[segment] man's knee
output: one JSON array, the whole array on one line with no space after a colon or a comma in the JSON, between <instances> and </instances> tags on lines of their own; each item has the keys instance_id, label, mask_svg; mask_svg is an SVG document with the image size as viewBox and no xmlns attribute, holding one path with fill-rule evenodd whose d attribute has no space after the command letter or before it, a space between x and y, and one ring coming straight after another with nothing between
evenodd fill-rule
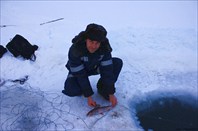
<instances>
[{"instance_id":1,"label":"man's knee","mask_svg":"<svg viewBox=\"0 0 198 131\"><path fill-rule=\"evenodd\" d=\"M116 82L121 71L123 64L122 60L119 58L113 58L113 71L115 80Z\"/></svg>"},{"instance_id":2,"label":"man's knee","mask_svg":"<svg viewBox=\"0 0 198 131\"><path fill-rule=\"evenodd\" d=\"M114 68L116 68L121 69L123 65L123 61L119 58L112 58L113 60Z\"/></svg>"},{"instance_id":3,"label":"man's knee","mask_svg":"<svg viewBox=\"0 0 198 131\"><path fill-rule=\"evenodd\" d=\"M75 79L76 78L67 78L64 85L64 90L62 90L62 93L69 96L77 96L82 95L82 93L80 89L79 85Z\"/></svg>"}]
</instances>

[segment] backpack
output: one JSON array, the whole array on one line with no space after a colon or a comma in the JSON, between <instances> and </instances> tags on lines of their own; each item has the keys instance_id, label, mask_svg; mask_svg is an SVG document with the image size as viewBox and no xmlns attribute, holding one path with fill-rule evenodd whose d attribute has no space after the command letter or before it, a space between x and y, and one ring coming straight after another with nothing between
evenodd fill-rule
<instances>
[{"instance_id":1,"label":"backpack","mask_svg":"<svg viewBox=\"0 0 198 131\"><path fill-rule=\"evenodd\" d=\"M23 58L32 60L33 61L37 60L36 59L36 57L34 53L38 48L38 46L36 45L31 45L28 40L26 40L23 36L16 34L18 35L15 35L13 39L6 45L6 47L9 51L10 52L14 55L14 57L22 56Z\"/></svg>"},{"instance_id":2,"label":"backpack","mask_svg":"<svg viewBox=\"0 0 198 131\"><path fill-rule=\"evenodd\" d=\"M0 46L0 57L1 59L5 52L6 54L7 51L8 50L1 45Z\"/></svg>"}]
</instances>

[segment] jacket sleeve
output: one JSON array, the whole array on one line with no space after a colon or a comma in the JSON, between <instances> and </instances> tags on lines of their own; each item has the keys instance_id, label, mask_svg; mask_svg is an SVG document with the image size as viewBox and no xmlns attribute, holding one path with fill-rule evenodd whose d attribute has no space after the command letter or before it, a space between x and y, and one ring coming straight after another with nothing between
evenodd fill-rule
<instances>
[{"instance_id":1,"label":"jacket sleeve","mask_svg":"<svg viewBox=\"0 0 198 131\"><path fill-rule=\"evenodd\" d=\"M101 77L104 87L104 88L108 94L113 94L115 93L115 89L114 82L115 84L113 69L113 64L112 57L110 52L106 53L101 61L100 66L100 73Z\"/></svg>"},{"instance_id":2,"label":"jacket sleeve","mask_svg":"<svg viewBox=\"0 0 198 131\"><path fill-rule=\"evenodd\" d=\"M69 53L69 61L68 65L67 65L71 73L74 77L76 77L81 89L82 89L82 91L85 97L89 97L89 96L93 95L93 91L91 87L90 82L88 78L88 76L83 64L80 57L76 56L73 51L71 47Z\"/></svg>"}]
</instances>

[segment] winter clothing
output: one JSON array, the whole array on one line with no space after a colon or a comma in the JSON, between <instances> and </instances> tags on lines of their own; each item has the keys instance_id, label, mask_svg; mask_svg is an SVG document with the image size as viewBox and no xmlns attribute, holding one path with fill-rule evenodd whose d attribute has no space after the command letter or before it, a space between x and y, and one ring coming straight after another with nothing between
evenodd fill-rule
<instances>
[{"instance_id":1,"label":"winter clothing","mask_svg":"<svg viewBox=\"0 0 198 131\"><path fill-rule=\"evenodd\" d=\"M107 38L106 39L107 32L105 28L103 26L95 24L89 24L86 28L85 33L86 31L87 36L86 37L92 40L98 41L101 42L106 40Z\"/></svg>"},{"instance_id":2,"label":"winter clothing","mask_svg":"<svg viewBox=\"0 0 198 131\"><path fill-rule=\"evenodd\" d=\"M112 58L111 54L112 48L111 48L108 40L106 37L107 33L105 29L101 25L91 24L87 26L86 30L81 32L74 38L73 37L72 43L73 43L69 50L68 57L69 59L66 65L66 67L69 71L68 77L67 78L65 82L63 93L69 96L75 96L82 95L82 94L86 97L93 95L93 91L91 87L90 80L89 82L88 76L93 75L100 74L101 77L99 81L101 84L102 95L103 97L103 94L107 95L116 93L115 92L115 87L114 85L117 80L118 77L122 67L122 60L118 58ZM100 47L97 51L93 53L89 53L89 52L86 47L86 41L84 41L88 38L91 38L92 40L96 40L96 39L101 42ZM93 34L89 34L92 30Z\"/></svg>"}]
</instances>

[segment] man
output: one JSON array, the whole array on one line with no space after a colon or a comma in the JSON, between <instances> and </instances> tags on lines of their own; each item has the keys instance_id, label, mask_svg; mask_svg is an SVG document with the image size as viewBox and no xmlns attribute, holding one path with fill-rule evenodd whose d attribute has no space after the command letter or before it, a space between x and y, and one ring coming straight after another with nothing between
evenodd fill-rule
<instances>
[{"instance_id":1,"label":"man","mask_svg":"<svg viewBox=\"0 0 198 131\"><path fill-rule=\"evenodd\" d=\"M123 64L121 59L117 58L112 58L111 54L112 48L111 49L107 36L106 38L107 33L106 29L102 26L94 23L87 25L86 30L81 32L76 36L72 40L72 45L69 50L68 57L68 61L66 66L69 71L68 77L65 82L63 93L69 96L78 96L83 95L88 98L88 106L96 106L97 104L92 98L93 92L88 76L93 75L100 74L100 79L98 80L97 87L98 93L106 99L110 101L113 107L117 104L117 99L115 95L114 96L115 90L115 82L116 82L120 72Z\"/></svg>"}]
</instances>

